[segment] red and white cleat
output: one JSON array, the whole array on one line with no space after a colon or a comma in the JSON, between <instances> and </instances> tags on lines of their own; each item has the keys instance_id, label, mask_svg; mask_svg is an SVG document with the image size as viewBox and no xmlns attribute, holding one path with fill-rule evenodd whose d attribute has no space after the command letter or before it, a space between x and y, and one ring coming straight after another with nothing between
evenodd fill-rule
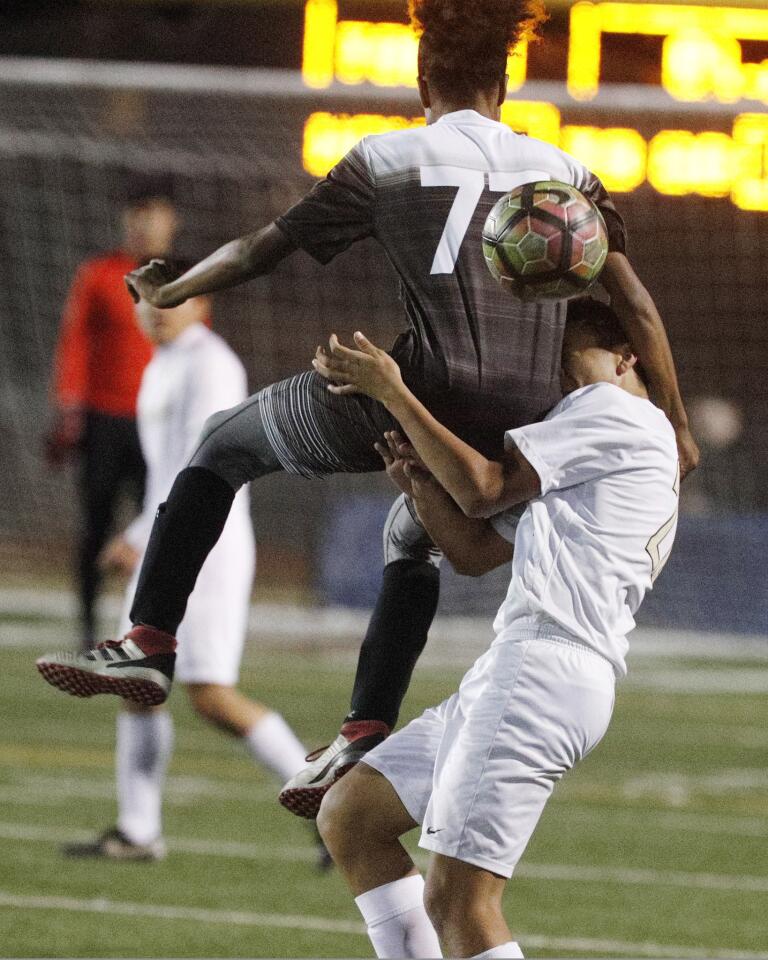
<instances>
[{"instance_id":1,"label":"red and white cleat","mask_svg":"<svg viewBox=\"0 0 768 960\"><path fill-rule=\"evenodd\" d=\"M317 750L307 756L308 765L286 783L278 797L280 803L295 815L309 819L316 819L322 799L331 786L361 760L364 755L384 740L391 733L388 725L380 721L364 721L347 721L331 745Z\"/></svg>"},{"instance_id":2,"label":"red and white cleat","mask_svg":"<svg viewBox=\"0 0 768 960\"><path fill-rule=\"evenodd\" d=\"M109 641L100 644L92 650L81 653L65 652L43 656L36 661L37 669L48 683L74 696L89 697L99 694L113 694L142 705L155 705L163 703L167 699L172 683L175 659L175 639L169 635L150 627L135 627L120 641Z\"/></svg>"}]
</instances>

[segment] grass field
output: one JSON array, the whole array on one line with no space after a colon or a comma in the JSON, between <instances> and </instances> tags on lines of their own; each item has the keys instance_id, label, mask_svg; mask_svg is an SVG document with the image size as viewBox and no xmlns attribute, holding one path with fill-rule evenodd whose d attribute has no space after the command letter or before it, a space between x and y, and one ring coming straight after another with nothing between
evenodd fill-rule
<instances>
[{"instance_id":1,"label":"grass field","mask_svg":"<svg viewBox=\"0 0 768 960\"><path fill-rule=\"evenodd\" d=\"M177 724L177 747L169 775L165 824L170 851L166 862L144 865L65 861L60 843L86 836L113 823L112 754L115 704L109 698L78 702L46 686L33 671L34 655L50 647L51 623L18 618L25 646L0 645L2 721L0 753L0 950L5 957L363 957L373 955L353 903L337 875L317 874L309 829L275 804L275 785L252 765L243 751L194 719L178 690L171 701ZM636 664L635 677L620 687L613 725L601 747L560 785L506 895L507 916L527 956L768 957L768 704L765 662L755 658L709 660L645 656ZM291 651L253 643L244 664L243 688L280 709L312 747L324 741L345 709L352 668L349 652ZM450 693L462 670L431 665L419 668L407 705L410 715ZM5 619L1 636L13 640L15 624Z\"/></svg>"}]
</instances>

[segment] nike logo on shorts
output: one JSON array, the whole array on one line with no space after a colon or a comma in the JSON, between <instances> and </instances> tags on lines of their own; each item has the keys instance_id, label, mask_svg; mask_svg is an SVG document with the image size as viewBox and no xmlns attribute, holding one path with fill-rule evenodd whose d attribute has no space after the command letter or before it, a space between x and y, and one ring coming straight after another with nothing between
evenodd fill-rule
<instances>
[{"instance_id":1,"label":"nike logo on shorts","mask_svg":"<svg viewBox=\"0 0 768 960\"><path fill-rule=\"evenodd\" d=\"M426 831L428 835L432 835L442 831L444 828L433 829L428 827Z\"/></svg>"}]
</instances>

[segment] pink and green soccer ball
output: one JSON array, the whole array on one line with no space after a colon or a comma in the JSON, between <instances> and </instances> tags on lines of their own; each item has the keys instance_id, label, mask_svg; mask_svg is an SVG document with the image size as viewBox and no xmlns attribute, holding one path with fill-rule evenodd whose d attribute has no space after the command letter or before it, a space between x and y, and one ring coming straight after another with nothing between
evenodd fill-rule
<instances>
[{"instance_id":1,"label":"pink and green soccer ball","mask_svg":"<svg viewBox=\"0 0 768 960\"><path fill-rule=\"evenodd\" d=\"M521 185L500 199L492 209L483 228L482 239L483 252L489 271L500 284L520 299L527 301L567 299L585 293L596 281L604 265L608 251L608 240L605 222L598 208L574 186L557 181L542 181Z\"/></svg>"}]
</instances>

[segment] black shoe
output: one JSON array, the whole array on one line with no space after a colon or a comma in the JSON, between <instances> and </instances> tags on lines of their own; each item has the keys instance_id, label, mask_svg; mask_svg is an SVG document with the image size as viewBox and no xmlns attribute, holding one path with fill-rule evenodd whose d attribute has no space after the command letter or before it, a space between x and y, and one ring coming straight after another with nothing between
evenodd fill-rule
<instances>
[{"instance_id":1,"label":"black shoe","mask_svg":"<svg viewBox=\"0 0 768 960\"><path fill-rule=\"evenodd\" d=\"M62 849L64 855L71 858L84 859L93 858L120 861L147 862L163 860L166 855L166 848L162 838L147 844L138 844L131 841L117 827L106 831L93 841L89 842L67 844Z\"/></svg>"}]
</instances>

